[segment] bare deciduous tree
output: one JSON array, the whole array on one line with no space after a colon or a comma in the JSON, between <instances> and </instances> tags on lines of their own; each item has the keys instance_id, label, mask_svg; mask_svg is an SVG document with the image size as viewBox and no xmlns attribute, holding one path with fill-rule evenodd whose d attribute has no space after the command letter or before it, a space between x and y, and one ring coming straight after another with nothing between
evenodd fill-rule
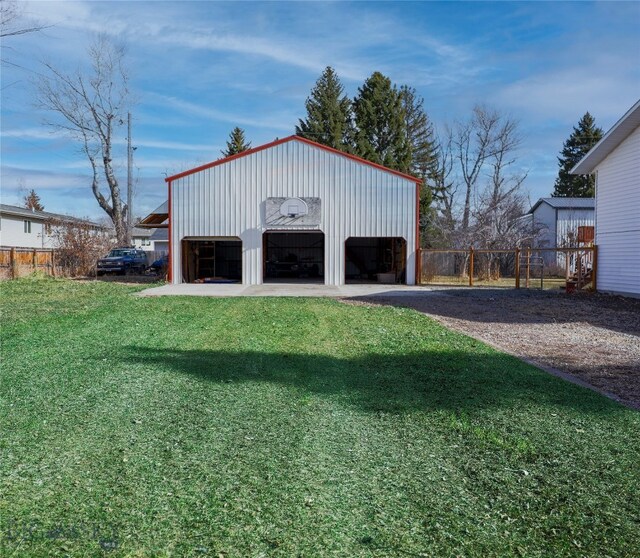
<instances>
[{"instance_id":1,"label":"bare deciduous tree","mask_svg":"<svg viewBox=\"0 0 640 558\"><path fill-rule=\"evenodd\" d=\"M476 106L470 119L464 122L457 123L453 137L453 143L455 148L459 171L463 183L465 195L461 224L461 230L467 231L470 225L472 196L477 187L477 183L481 175L485 161L491 155L496 136L496 130L500 123L501 118L498 113L481 106Z\"/></svg>"},{"instance_id":2,"label":"bare deciduous tree","mask_svg":"<svg viewBox=\"0 0 640 558\"><path fill-rule=\"evenodd\" d=\"M466 248L470 246L486 249L509 249L521 244L536 234L529 220L521 218L525 210L526 199L522 190L527 173L518 169L517 156L521 141L517 122L495 110L477 106L468 120L457 124L448 133L447 140L441 143L439 152L440 172L439 190L434 199L438 212L436 229L440 239L440 246L450 248Z\"/></svg>"},{"instance_id":3,"label":"bare deciduous tree","mask_svg":"<svg viewBox=\"0 0 640 558\"><path fill-rule=\"evenodd\" d=\"M15 0L2 0L0 3L0 38L20 35L40 31L47 27L36 22L32 21L25 21L23 15L24 7Z\"/></svg>"},{"instance_id":4,"label":"bare deciduous tree","mask_svg":"<svg viewBox=\"0 0 640 558\"><path fill-rule=\"evenodd\" d=\"M518 131L517 122L508 118L503 118L497 115L494 135L491 142L491 151L488 155L486 162L491 172L489 182L481 196L475 210L476 224L476 237L484 248L509 248L519 244L522 234L530 234L523 230L521 217L524 212L525 198L520 189L528 173L512 171L517 161L517 151L521 143L521 138Z\"/></svg>"},{"instance_id":5,"label":"bare deciduous tree","mask_svg":"<svg viewBox=\"0 0 640 558\"><path fill-rule=\"evenodd\" d=\"M453 245L452 237L456 229L455 204L458 187L453 177L454 165L454 157L452 144L453 140L451 131L447 130L446 135L442 138L436 138L436 167L431 174L429 182L432 192L432 205L431 210L426 217L429 221L426 226L427 237L423 245L445 247Z\"/></svg>"},{"instance_id":6,"label":"bare deciduous tree","mask_svg":"<svg viewBox=\"0 0 640 558\"><path fill-rule=\"evenodd\" d=\"M38 106L55 114L55 118L45 122L55 129L68 132L80 142L82 151L88 159L92 170L92 191L98 203L112 221L119 244L130 245L130 234L126 221L128 207L122 200L119 182L114 169L113 135L126 123L126 116L130 101L127 73L123 64L125 53L124 48L111 42L105 36L101 36L87 49L91 67L90 71L79 70L70 74L64 73L50 63L44 63L47 72L38 82ZM103 193L100 188L106 182L107 194Z\"/></svg>"}]
</instances>

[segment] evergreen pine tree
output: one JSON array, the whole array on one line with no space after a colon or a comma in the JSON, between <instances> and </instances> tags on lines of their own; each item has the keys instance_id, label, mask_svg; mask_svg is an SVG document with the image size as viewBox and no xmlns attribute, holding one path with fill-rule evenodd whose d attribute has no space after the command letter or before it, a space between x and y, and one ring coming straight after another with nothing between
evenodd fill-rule
<instances>
[{"instance_id":1,"label":"evergreen pine tree","mask_svg":"<svg viewBox=\"0 0 640 558\"><path fill-rule=\"evenodd\" d=\"M43 211L44 207L41 202L40 196L36 193L34 189L32 189L24 196L24 208L37 211Z\"/></svg>"},{"instance_id":2,"label":"evergreen pine tree","mask_svg":"<svg viewBox=\"0 0 640 558\"><path fill-rule=\"evenodd\" d=\"M229 139L226 143L227 144L227 148L221 152L224 157L228 157L245 151L251 148L251 142L247 143L245 139L244 130L238 127L235 127L230 134Z\"/></svg>"},{"instance_id":3,"label":"evergreen pine tree","mask_svg":"<svg viewBox=\"0 0 640 558\"><path fill-rule=\"evenodd\" d=\"M335 72L331 67L327 67L317 81L305 103L307 114L306 120L300 120L296 130L297 135L342 151L351 151L351 131L352 121L351 102L344 94L344 88Z\"/></svg>"},{"instance_id":4,"label":"evergreen pine tree","mask_svg":"<svg viewBox=\"0 0 640 558\"><path fill-rule=\"evenodd\" d=\"M353 103L356 132L356 142L355 148L358 155L368 160L402 172L410 172L412 165L412 153L411 144L408 138L403 105L400 92L392 85L390 79L378 72L374 72L364 83Z\"/></svg>"},{"instance_id":5,"label":"evergreen pine tree","mask_svg":"<svg viewBox=\"0 0 640 558\"><path fill-rule=\"evenodd\" d=\"M593 197L595 193L595 180L593 176L585 175L571 175L570 171L602 137L603 130L595 125L595 119L587 112L580 120L577 127L574 127L571 135L564 143L561 155L558 159L559 167L559 172L555 182L553 197Z\"/></svg>"},{"instance_id":6,"label":"evergreen pine tree","mask_svg":"<svg viewBox=\"0 0 640 558\"><path fill-rule=\"evenodd\" d=\"M437 182L437 173L439 172L438 153L433 127L424 109L424 99L418 95L414 88L405 85L400 88L400 96L404 115L407 137L411 147L412 157L410 169L411 174L422 180L420 192L420 225L422 242L426 242L433 210L431 206Z\"/></svg>"}]
</instances>

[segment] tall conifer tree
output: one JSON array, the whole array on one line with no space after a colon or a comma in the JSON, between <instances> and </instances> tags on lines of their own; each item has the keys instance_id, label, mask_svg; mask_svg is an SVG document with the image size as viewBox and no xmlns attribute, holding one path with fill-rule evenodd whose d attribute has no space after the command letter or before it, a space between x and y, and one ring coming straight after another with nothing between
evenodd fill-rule
<instances>
[{"instance_id":1,"label":"tall conifer tree","mask_svg":"<svg viewBox=\"0 0 640 558\"><path fill-rule=\"evenodd\" d=\"M438 167L437 145L435 140L433 126L430 121L424 108L424 99L417 94L416 89L405 85L400 88L401 106L403 110L407 137L411 147L412 157L410 169L411 174L426 182Z\"/></svg>"},{"instance_id":2,"label":"tall conifer tree","mask_svg":"<svg viewBox=\"0 0 640 558\"><path fill-rule=\"evenodd\" d=\"M574 127L571 135L564 143L561 155L558 159L559 167L559 172L555 182L553 197L593 197L595 193L595 180L593 176L585 175L571 175L570 171L602 137L603 130L595 125L595 120L588 111L580 120L577 127Z\"/></svg>"},{"instance_id":3,"label":"tall conifer tree","mask_svg":"<svg viewBox=\"0 0 640 558\"><path fill-rule=\"evenodd\" d=\"M404 115L407 137L411 147L412 157L410 169L411 174L422 180L420 192L420 226L422 239L426 241L428 225L431 220L433 210L431 206L434 195L434 189L438 188L438 175L439 171L437 143L435 139L433 126L428 117L424 108L424 99L417 94L416 89L405 85L400 88L401 103Z\"/></svg>"},{"instance_id":4,"label":"tall conifer tree","mask_svg":"<svg viewBox=\"0 0 640 558\"><path fill-rule=\"evenodd\" d=\"M412 155L411 144L408 138L404 111L400 93L387 77L378 72L374 72L364 83L353 103L356 132L356 154L368 160L404 172L410 172L412 165Z\"/></svg>"},{"instance_id":5,"label":"tall conifer tree","mask_svg":"<svg viewBox=\"0 0 640 558\"><path fill-rule=\"evenodd\" d=\"M32 189L24 196L24 208L37 211L43 211L44 207L42 204L40 197L35 191L36 190Z\"/></svg>"},{"instance_id":6,"label":"tall conifer tree","mask_svg":"<svg viewBox=\"0 0 640 558\"><path fill-rule=\"evenodd\" d=\"M344 88L335 72L331 67L327 67L317 81L305 103L307 115L304 120L300 119L295 131L297 135L342 151L351 151L352 134L351 132L352 120L351 103L349 99L344 93Z\"/></svg>"},{"instance_id":7,"label":"tall conifer tree","mask_svg":"<svg viewBox=\"0 0 640 558\"><path fill-rule=\"evenodd\" d=\"M229 139L226 143L227 144L227 148L221 152L224 157L227 157L238 154L251 148L251 143L246 141L244 131L240 127L235 127L230 134Z\"/></svg>"}]
</instances>

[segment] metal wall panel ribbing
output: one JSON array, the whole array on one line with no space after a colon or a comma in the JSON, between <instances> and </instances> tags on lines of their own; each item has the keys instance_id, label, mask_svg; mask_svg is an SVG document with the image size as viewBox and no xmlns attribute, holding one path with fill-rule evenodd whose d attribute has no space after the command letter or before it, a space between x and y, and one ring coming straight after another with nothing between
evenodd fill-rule
<instances>
[{"instance_id":1,"label":"metal wall panel ribbing","mask_svg":"<svg viewBox=\"0 0 640 558\"><path fill-rule=\"evenodd\" d=\"M406 240L408 249L407 280L412 285L415 275L415 222L416 184L410 180L305 143L293 140L172 180L172 262L174 283L181 283L181 240L186 237L221 236L239 237L243 243L243 282L247 284L261 284L263 270L262 235L268 229L265 225L265 200L270 197L319 197L321 201L321 219L318 227L287 227L287 230L320 230L325 233L325 283L333 285L344 284L345 242L348 237L401 237Z\"/></svg>"}]
</instances>

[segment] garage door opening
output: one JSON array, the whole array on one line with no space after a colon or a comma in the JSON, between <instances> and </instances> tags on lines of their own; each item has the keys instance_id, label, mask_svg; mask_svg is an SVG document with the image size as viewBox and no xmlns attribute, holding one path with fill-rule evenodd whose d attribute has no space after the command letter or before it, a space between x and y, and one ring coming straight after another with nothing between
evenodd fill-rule
<instances>
[{"instance_id":1,"label":"garage door opening","mask_svg":"<svg viewBox=\"0 0 640 558\"><path fill-rule=\"evenodd\" d=\"M377 237L373 238L361 237L348 238L345 244L345 281L349 283L368 283L372 282L389 283L406 283L406 242L403 238L387 237Z\"/></svg>"},{"instance_id":2,"label":"garage door opening","mask_svg":"<svg viewBox=\"0 0 640 558\"><path fill-rule=\"evenodd\" d=\"M182 241L182 250L183 282L190 283L215 283L238 282L242 280L242 241L235 237L223 238L195 239L186 239Z\"/></svg>"},{"instance_id":3,"label":"garage door opening","mask_svg":"<svg viewBox=\"0 0 640 558\"><path fill-rule=\"evenodd\" d=\"M324 234L320 232L266 232L263 237L264 249L264 281L276 281L280 280L284 282L295 281L322 282L324 277Z\"/></svg>"}]
</instances>

